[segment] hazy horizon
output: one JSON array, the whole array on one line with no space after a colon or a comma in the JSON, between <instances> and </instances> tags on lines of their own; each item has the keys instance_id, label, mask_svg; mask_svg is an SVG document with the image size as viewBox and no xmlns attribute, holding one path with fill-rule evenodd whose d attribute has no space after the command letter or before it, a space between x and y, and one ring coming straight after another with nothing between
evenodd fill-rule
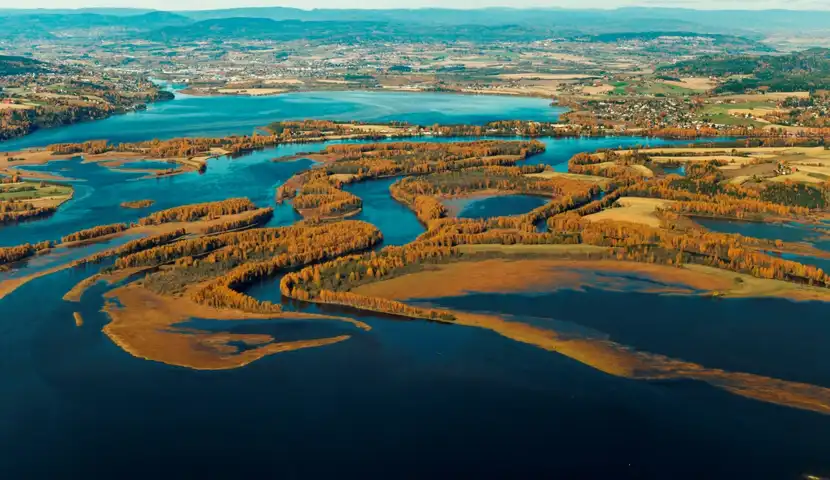
<instances>
[{"instance_id":1,"label":"hazy horizon","mask_svg":"<svg viewBox=\"0 0 830 480\"><path fill-rule=\"evenodd\" d=\"M697 10L830 10L830 4L823 0L702 0L698 1L684 0L584 0L576 8L570 0L517 0L506 6L503 0L416 0L409 1L395 0L366 0L358 4L341 0L289 0L276 4L271 0L250 0L242 5L233 0L178 0L174 2L162 0L110 0L102 2L77 0L35 0L24 6L0 4L0 9L28 10L37 9L100 9L113 8L136 9L150 9L168 11L279 7L308 10L321 9L423 9L427 8L460 9L506 8L519 9L542 8L575 10L594 9L613 9L629 7L660 8L681 8Z\"/></svg>"}]
</instances>

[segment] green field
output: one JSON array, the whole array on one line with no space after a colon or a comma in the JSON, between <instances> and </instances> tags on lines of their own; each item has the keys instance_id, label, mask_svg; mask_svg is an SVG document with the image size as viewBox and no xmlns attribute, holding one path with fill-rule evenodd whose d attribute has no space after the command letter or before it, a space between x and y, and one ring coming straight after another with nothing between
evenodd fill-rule
<instances>
[{"instance_id":1,"label":"green field","mask_svg":"<svg viewBox=\"0 0 830 480\"><path fill-rule=\"evenodd\" d=\"M50 197L68 196L72 194L73 188L65 185L47 184L42 185L38 182L19 182L21 183L7 184L0 185L0 201L19 200L30 200L39 198Z\"/></svg>"},{"instance_id":2,"label":"green field","mask_svg":"<svg viewBox=\"0 0 830 480\"><path fill-rule=\"evenodd\" d=\"M700 118L713 123L729 125L756 126L762 126L767 124L758 121L729 114L729 110L752 110L758 108L763 108L772 109L776 108L776 102L767 102L757 101L755 102L746 102L731 104L724 104L710 105L706 106L700 114Z\"/></svg>"},{"instance_id":3,"label":"green field","mask_svg":"<svg viewBox=\"0 0 830 480\"><path fill-rule=\"evenodd\" d=\"M685 96L700 93L690 89L660 82L650 82L638 88L638 93L653 95L676 96Z\"/></svg>"},{"instance_id":4,"label":"green field","mask_svg":"<svg viewBox=\"0 0 830 480\"><path fill-rule=\"evenodd\" d=\"M626 82L616 82L611 85L616 88L614 90L612 93L614 95L625 95L626 93L626 88L629 84Z\"/></svg>"}]
</instances>

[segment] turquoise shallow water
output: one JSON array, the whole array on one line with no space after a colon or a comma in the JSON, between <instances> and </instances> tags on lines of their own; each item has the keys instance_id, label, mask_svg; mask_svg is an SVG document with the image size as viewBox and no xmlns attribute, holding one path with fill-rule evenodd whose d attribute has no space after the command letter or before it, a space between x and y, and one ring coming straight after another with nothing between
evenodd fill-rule
<instances>
[{"instance_id":1,"label":"turquoise shallow water","mask_svg":"<svg viewBox=\"0 0 830 480\"><path fill-rule=\"evenodd\" d=\"M550 107L548 100L531 98L513 98L493 96L453 95L437 93L406 93L349 91L297 93L265 97L237 97L233 96L205 97L177 94L176 100L152 104L144 111L116 116L100 121L79 124L68 127L42 130L26 137L0 143L0 152L53 143L74 142L96 139L108 139L114 142L149 140L155 138L164 139L185 136L222 136L232 134L251 134L257 128L279 120L293 120L311 118L348 121L355 120L380 122L401 121L422 125L443 124L481 124L496 120L518 119L544 121L555 121L563 109Z\"/></svg>"},{"instance_id":2,"label":"turquoise shallow water","mask_svg":"<svg viewBox=\"0 0 830 480\"><path fill-rule=\"evenodd\" d=\"M747 400L696 382L642 382L610 376L562 356L476 329L373 315L351 310L323 309L367 322L372 331L357 330L344 323L321 323L297 320L240 322L193 319L176 327L235 333L265 333L286 341L349 333L352 339L328 347L278 354L231 371L195 371L131 357L100 332L109 319L100 312L108 286L93 287L78 304L62 301L64 292L106 264L66 270L31 282L0 301L0 470L5 478L97 477L108 471L124 477L228 478L251 475L291 477L366 476L515 478L521 476L571 478L796 478L805 473L830 475L829 417ZM588 291L481 296L436 300L462 309L495 311L537 322L567 322L641 349L717 366L830 386L830 374L820 356L828 338L825 306L774 300L726 300ZM139 114L44 132L0 148L118 135L124 140L249 130L289 108L300 117L394 119L422 123L556 115L543 101L489 97L407 96L302 94L277 100L183 98ZM274 189L311 161L271 162L272 158L321 149L323 144L281 146L236 158L212 159L205 173L139 181L140 173L113 172L75 159L38 168L75 178L76 196L49 219L0 229L0 246L53 238L96 224L132 221L153 211L183 204L241 196L277 209L270 225L288 225L299 219L289 205L274 205ZM378 225L388 244L406 244L424 230L412 213L388 197L389 180L349 185L365 202L360 218ZM574 152L624 144L661 143L662 139L545 139L549 151L530 160L563 169ZM275 280L250 290L255 297L280 300ZM150 198L157 203L144 211L119 208L120 202ZM82 313L85 326L75 328L72 312ZM320 308L294 303L289 307L320 312ZM29 268L47 268L38 258Z\"/></svg>"}]
</instances>

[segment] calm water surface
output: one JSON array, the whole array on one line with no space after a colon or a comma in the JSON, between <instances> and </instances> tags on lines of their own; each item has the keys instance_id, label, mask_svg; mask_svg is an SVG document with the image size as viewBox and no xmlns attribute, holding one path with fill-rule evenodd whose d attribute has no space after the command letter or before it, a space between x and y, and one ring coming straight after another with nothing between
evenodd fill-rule
<instances>
[{"instance_id":1,"label":"calm water surface","mask_svg":"<svg viewBox=\"0 0 830 480\"><path fill-rule=\"evenodd\" d=\"M481 198L461 198L448 200L444 202L449 208L457 210L459 218L487 218L499 216L505 216L516 215L528 212L547 203L549 199L540 196L522 195L500 195Z\"/></svg>"},{"instance_id":2,"label":"calm water surface","mask_svg":"<svg viewBox=\"0 0 830 480\"><path fill-rule=\"evenodd\" d=\"M483 124L490 121L519 119L554 122L565 109L551 107L545 99L424 93L370 92L349 91L345 92L306 92L264 97L242 97L230 96L208 97L178 94L175 100L153 104L144 111L111 117L101 121L78 124L68 127L42 130L23 138L0 143L0 151L65 142L75 142L96 139L108 139L114 142L123 142L191 136L221 136L233 134L251 134L257 128L278 120L295 120L311 118L348 121L353 120L376 122L403 121L418 125L447 124Z\"/></svg>"},{"instance_id":3,"label":"calm water surface","mask_svg":"<svg viewBox=\"0 0 830 480\"><path fill-rule=\"evenodd\" d=\"M613 377L557 354L512 341L483 330L335 310L370 324L372 331L358 331L343 324L294 320L238 322L193 319L176 327L240 333L267 333L285 341L350 333L352 339L332 346L278 354L229 371L196 371L134 358L115 345L101 331L108 318L100 312L108 286L94 286L78 304L61 301L64 292L107 264L66 270L32 281L0 301L0 474L4 478L96 478L109 471L122 478L155 477L321 476L484 477L546 476L567 478L797 478L806 473L830 475L830 418L744 399L696 382L640 382ZM567 322L637 348L704 364L830 386L830 373L821 355L829 339L825 306L773 300L726 300L588 290L527 295L472 296L435 301L459 308L496 311L532 322ZM347 94L300 94L269 99L183 98L138 114L44 132L0 148L103 137L124 140L204 134L244 133L268 119L317 117L409 120L414 123L479 122L496 118L553 118L557 112L536 100L470 97L448 105L448 95ZM0 246L54 238L98 224L138 220L149 212L189 203L244 196L277 210L270 225L289 225L299 218L289 205L274 205L274 190L293 174L311 166L311 161L271 162L272 158L323 148L319 144L283 146L232 159L212 159L206 173L140 180L141 173L115 172L75 159L39 167L75 179L76 196L49 219L0 229ZM388 197L391 179L348 186L365 201L360 218L378 225L388 244L406 244L424 230L412 213ZM563 168L571 154L623 142L646 143L649 139L547 139L548 152L531 160ZM262 283L250 292L259 298L280 299L274 281ZM153 207L139 211L119 208L121 201L155 199ZM49 260L33 259L28 268L46 268ZM75 327L72 312L83 314L84 327Z\"/></svg>"},{"instance_id":4,"label":"calm water surface","mask_svg":"<svg viewBox=\"0 0 830 480\"><path fill-rule=\"evenodd\" d=\"M770 223L739 221L718 219L696 218L696 222L710 230L722 233L737 234L770 240L780 240L788 242L804 242L826 252L830 252L830 230L826 227L820 227L793 222L785 223ZM804 264L811 265L821 268L826 272L830 272L830 259L811 256L788 254L782 254L782 258L797 261Z\"/></svg>"}]
</instances>

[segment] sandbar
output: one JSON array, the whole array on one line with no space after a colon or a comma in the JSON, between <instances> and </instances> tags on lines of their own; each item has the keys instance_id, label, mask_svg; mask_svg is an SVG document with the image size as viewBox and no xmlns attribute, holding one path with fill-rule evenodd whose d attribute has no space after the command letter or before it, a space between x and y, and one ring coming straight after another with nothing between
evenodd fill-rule
<instances>
[{"instance_id":1,"label":"sandbar","mask_svg":"<svg viewBox=\"0 0 830 480\"><path fill-rule=\"evenodd\" d=\"M356 329L365 330L371 329L365 323L350 319L293 312L282 314L253 314L227 309L218 309L195 303L186 295L179 297L162 296L134 283L108 292L105 297L116 301L107 303L103 310L110 316L111 322L102 330L112 341L127 352L136 357L172 365L201 370L221 370L241 367L269 355L296 350L329 345L347 340L351 335L286 342L281 342L269 335L255 334L238 334L175 328L176 324L195 318L206 318L218 320L273 319L287 319L332 320L352 324ZM254 348L240 350L233 345L239 341Z\"/></svg>"},{"instance_id":2,"label":"sandbar","mask_svg":"<svg viewBox=\"0 0 830 480\"><path fill-rule=\"evenodd\" d=\"M577 284L581 279L578 269L606 270L646 274L656 279L689 284L693 289L732 288L740 293L790 296L801 291L794 284L791 290L783 290L789 283L758 279L712 268L693 265L681 268L607 260L523 260L507 261L496 259L443 265L423 271L359 287L353 292L397 300L411 300L462 295L471 291L484 292L527 291L543 284L550 288L552 276L555 284ZM507 338L561 354L609 374L632 379L651 380L690 379L704 382L738 395L757 400L830 415L830 389L814 385L771 378L753 374L727 371L637 350L603 338L582 337L573 333L538 327L492 315L446 310L455 317L454 324L489 329ZM738 275L744 280L736 288L733 280ZM822 300L830 299L830 292ZM756 280L747 284L748 279Z\"/></svg>"}]
</instances>

